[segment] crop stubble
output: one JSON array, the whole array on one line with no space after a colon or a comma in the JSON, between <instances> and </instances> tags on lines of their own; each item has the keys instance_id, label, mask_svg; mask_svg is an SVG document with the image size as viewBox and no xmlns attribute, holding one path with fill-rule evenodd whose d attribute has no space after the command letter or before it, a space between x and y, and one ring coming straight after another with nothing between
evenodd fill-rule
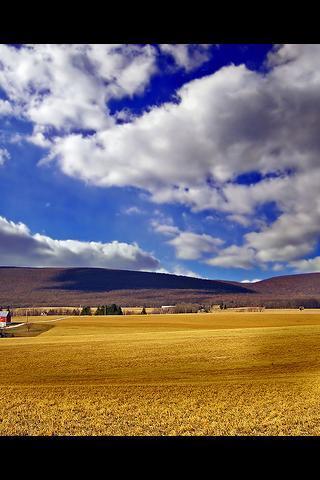
<instances>
[{"instance_id":1,"label":"crop stubble","mask_svg":"<svg viewBox=\"0 0 320 480\"><path fill-rule=\"evenodd\" d=\"M284 313L240 313L222 312L212 314L135 316L125 317L75 317L51 323L54 327L36 337L0 339L2 366L0 373L0 435L319 435L320 428L320 313L295 311Z\"/></svg>"}]
</instances>

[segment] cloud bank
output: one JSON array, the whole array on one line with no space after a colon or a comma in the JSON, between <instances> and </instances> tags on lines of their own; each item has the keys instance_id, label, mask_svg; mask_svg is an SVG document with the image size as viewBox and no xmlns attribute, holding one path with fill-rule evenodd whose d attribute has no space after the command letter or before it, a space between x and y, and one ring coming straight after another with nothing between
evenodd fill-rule
<instances>
[{"instance_id":1,"label":"cloud bank","mask_svg":"<svg viewBox=\"0 0 320 480\"><path fill-rule=\"evenodd\" d=\"M2 45L0 49L0 85L8 97L0 105L0 111L22 116L33 123L34 131L30 140L47 150L46 161L55 161L62 173L100 187L131 186L147 191L154 203L180 203L195 211L215 210L224 213L229 221L237 222L248 229L241 243L220 247L205 236L196 237L179 233L170 243L176 248L178 258L194 259L199 257L193 245L196 240L200 252L214 251L207 263L213 266L247 268L271 265L279 269L282 261L296 268L318 268L317 258L304 262L303 257L312 254L319 240L320 218L320 135L320 45L278 45L269 56L263 72L250 71L245 65L228 65L211 74L184 84L176 93L175 101L151 108L140 116L129 118L128 123L118 124L108 109L109 99L142 94L156 69L156 50L150 46L25 46L19 49ZM187 46L167 46L161 48L173 57L175 62L187 70L194 67ZM271 203L275 204L277 219L255 226L254 219L257 209ZM242 183L238 178L254 172L260 177L251 183ZM80 129L91 129L90 135Z\"/></svg>"},{"instance_id":2,"label":"cloud bank","mask_svg":"<svg viewBox=\"0 0 320 480\"><path fill-rule=\"evenodd\" d=\"M6 265L23 266L46 267L96 267L116 269L139 270L147 270L154 271L160 269L160 262L151 254L143 250L136 244L131 244L115 241L109 243L95 242L86 242L74 240L57 240L38 233L32 234L27 226L22 223L15 223L0 216L0 265Z\"/></svg>"}]
</instances>

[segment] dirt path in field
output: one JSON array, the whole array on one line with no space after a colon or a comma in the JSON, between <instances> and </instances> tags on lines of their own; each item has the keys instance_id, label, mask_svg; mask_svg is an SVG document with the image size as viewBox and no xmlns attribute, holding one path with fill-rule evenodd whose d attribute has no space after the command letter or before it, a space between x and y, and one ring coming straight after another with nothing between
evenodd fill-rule
<instances>
[{"instance_id":1,"label":"dirt path in field","mask_svg":"<svg viewBox=\"0 0 320 480\"><path fill-rule=\"evenodd\" d=\"M69 318L71 318L74 316L67 316L63 317L51 320L43 320L35 321L32 323L47 323L54 322L62 320Z\"/></svg>"},{"instance_id":2,"label":"dirt path in field","mask_svg":"<svg viewBox=\"0 0 320 480\"><path fill-rule=\"evenodd\" d=\"M43 320L30 322L30 324L33 323L47 323L54 322L66 319L66 318L70 318L72 316L65 316L67 317L56 318L58 319L47 320ZM27 324L27 322L22 322L18 324L5 327L5 330L17 328L23 326Z\"/></svg>"},{"instance_id":3,"label":"dirt path in field","mask_svg":"<svg viewBox=\"0 0 320 480\"><path fill-rule=\"evenodd\" d=\"M58 319L46 320L33 320L28 323L47 323L54 322L62 320L73 317L71 316L65 316L67 317L56 318ZM19 325L15 325L5 328L13 328L24 325L28 322L24 322L22 323L17 324Z\"/></svg>"},{"instance_id":4,"label":"dirt path in field","mask_svg":"<svg viewBox=\"0 0 320 480\"><path fill-rule=\"evenodd\" d=\"M6 327L4 328L6 329L10 329L19 327L25 325L25 322L21 323L19 323L19 324Z\"/></svg>"}]
</instances>

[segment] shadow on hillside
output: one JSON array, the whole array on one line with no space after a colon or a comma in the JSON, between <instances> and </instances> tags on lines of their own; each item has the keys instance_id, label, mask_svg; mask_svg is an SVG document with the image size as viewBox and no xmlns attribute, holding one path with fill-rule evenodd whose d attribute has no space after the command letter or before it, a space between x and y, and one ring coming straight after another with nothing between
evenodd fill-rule
<instances>
[{"instance_id":1,"label":"shadow on hillside","mask_svg":"<svg viewBox=\"0 0 320 480\"><path fill-rule=\"evenodd\" d=\"M227 282L201 279L189 277L156 273L142 272L119 270L111 270L95 268L74 268L61 271L51 279L55 284L40 290L50 289L89 292L101 292L117 290L158 289L178 289L205 290L212 293L233 293L237 294L246 293L255 293L254 290L243 286Z\"/></svg>"}]
</instances>

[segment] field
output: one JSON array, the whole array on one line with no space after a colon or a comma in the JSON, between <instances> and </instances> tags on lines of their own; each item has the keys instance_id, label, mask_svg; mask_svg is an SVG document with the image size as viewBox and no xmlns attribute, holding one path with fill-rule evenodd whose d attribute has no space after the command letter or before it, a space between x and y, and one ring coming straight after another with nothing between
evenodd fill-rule
<instances>
[{"instance_id":1,"label":"field","mask_svg":"<svg viewBox=\"0 0 320 480\"><path fill-rule=\"evenodd\" d=\"M23 326L17 338L0 338L1 369L0 374L0 435L320 435L320 315L319 310L252 312L218 312L210 314L195 314L106 317L29 318L37 336L23 336Z\"/></svg>"}]
</instances>

